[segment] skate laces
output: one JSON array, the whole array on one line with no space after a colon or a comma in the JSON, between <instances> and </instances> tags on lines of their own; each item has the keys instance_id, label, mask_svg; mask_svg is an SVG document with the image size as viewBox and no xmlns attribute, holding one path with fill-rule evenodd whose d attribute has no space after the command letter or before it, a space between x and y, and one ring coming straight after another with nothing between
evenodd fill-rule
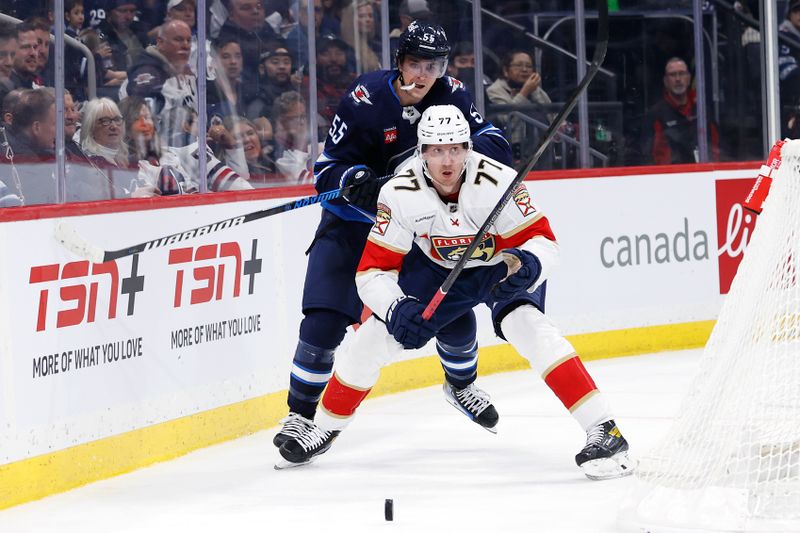
<instances>
[{"instance_id":1,"label":"skate laces","mask_svg":"<svg viewBox=\"0 0 800 533\"><path fill-rule=\"evenodd\" d=\"M313 423L308 419L297 413L291 412L284 418L280 421L283 426L279 433L286 435L292 438L298 438L307 432L309 428L313 426Z\"/></svg>"},{"instance_id":2,"label":"skate laces","mask_svg":"<svg viewBox=\"0 0 800 533\"><path fill-rule=\"evenodd\" d=\"M306 452L307 452L322 445L329 436L330 432L321 429L312 423L307 428L305 432L294 438Z\"/></svg>"},{"instance_id":3,"label":"skate laces","mask_svg":"<svg viewBox=\"0 0 800 533\"><path fill-rule=\"evenodd\" d=\"M600 446L602 442L605 435L605 431L604 424L600 424L593 427L587 432L587 437L586 446Z\"/></svg>"},{"instance_id":4,"label":"skate laces","mask_svg":"<svg viewBox=\"0 0 800 533\"><path fill-rule=\"evenodd\" d=\"M477 415L481 413L491 404L489 396L486 392L478 388L473 384L470 385L462 389L454 389L455 396L462 405L465 408Z\"/></svg>"}]
</instances>

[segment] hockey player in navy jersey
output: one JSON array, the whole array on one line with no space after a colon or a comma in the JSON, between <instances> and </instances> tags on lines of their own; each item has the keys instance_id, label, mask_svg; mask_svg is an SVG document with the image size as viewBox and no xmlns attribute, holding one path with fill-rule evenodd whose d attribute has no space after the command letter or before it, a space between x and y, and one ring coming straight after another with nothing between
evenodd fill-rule
<instances>
[{"instance_id":1,"label":"hockey player in navy jersey","mask_svg":"<svg viewBox=\"0 0 800 533\"><path fill-rule=\"evenodd\" d=\"M547 218L534 204L524 184L520 184L445 297L428 321L421 314L516 176L512 168L471 150L470 129L461 111L452 105L428 107L419 121L417 155L399 169L394 179L382 188L377 203L377 215L357 270L356 283L359 295L374 313L341 348L335 371L324 394L312 431L284 443L279 452L290 465L305 464L327 449L354 416L355 411L377 381L381 367L397 359L402 350L422 347L434 336L441 353L441 346L476 344L476 324L472 309L481 302L490 308L495 331L523 354L587 434L586 444L574 459L590 479L607 479L631 474L633 466L627 454L628 444L619 432L607 403L571 345L544 314L545 281L558 263L559 248ZM450 399L458 407L469 393L471 402L489 401L465 389L456 391Z\"/></svg>"},{"instance_id":2,"label":"hockey player in navy jersey","mask_svg":"<svg viewBox=\"0 0 800 533\"><path fill-rule=\"evenodd\" d=\"M356 268L375 216L377 194L385 179L406 159L412 155L416 144L416 129L422 113L432 105L453 104L468 117L472 141L476 150L504 163L511 163L511 148L499 130L484 119L475 108L470 95L459 81L444 75L450 48L444 31L440 26L414 21L402 34L396 56L396 69L371 72L358 77L340 103L328 134L323 152L315 164L316 189L321 192L354 185L345 198L323 203L322 217L310 248L302 302L303 317L291 372L288 398L289 412L273 441L279 448L289 439L308 432L323 390L331 376L335 350L344 337L347 326L359 322L363 307L354 282ZM477 371L477 351L473 345L439 348L447 385L455 390L477 390L473 384ZM491 403L484 402L467 413L474 421L491 431L497 423L498 415Z\"/></svg>"}]
</instances>

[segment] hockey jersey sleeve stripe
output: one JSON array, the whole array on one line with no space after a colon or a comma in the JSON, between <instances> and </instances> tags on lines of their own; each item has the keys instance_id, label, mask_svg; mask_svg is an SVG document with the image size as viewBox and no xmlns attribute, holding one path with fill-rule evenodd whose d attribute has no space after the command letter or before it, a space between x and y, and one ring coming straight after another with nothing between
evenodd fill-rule
<instances>
[{"instance_id":1,"label":"hockey jersey sleeve stripe","mask_svg":"<svg viewBox=\"0 0 800 533\"><path fill-rule=\"evenodd\" d=\"M404 249L390 244L384 241L377 240L371 233L367 240L381 247L404 255L408 253L409 250Z\"/></svg>"},{"instance_id":2,"label":"hockey jersey sleeve stripe","mask_svg":"<svg viewBox=\"0 0 800 533\"><path fill-rule=\"evenodd\" d=\"M220 163L211 170L210 175L212 184L211 189L214 191L219 191L224 190L223 185L230 180L231 182L238 176L233 170L222 163Z\"/></svg>"},{"instance_id":3,"label":"hockey jersey sleeve stripe","mask_svg":"<svg viewBox=\"0 0 800 533\"><path fill-rule=\"evenodd\" d=\"M497 249L505 249L518 247L535 237L544 237L552 241L556 240L551 228L548 220L545 216L541 215L507 233L502 235L498 235Z\"/></svg>"},{"instance_id":4,"label":"hockey jersey sleeve stripe","mask_svg":"<svg viewBox=\"0 0 800 533\"><path fill-rule=\"evenodd\" d=\"M334 163L329 163L324 167L318 170L315 170L314 175L315 181L319 180L323 173L324 173L334 167ZM319 165L319 162L316 164Z\"/></svg>"},{"instance_id":5,"label":"hockey jersey sleeve stripe","mask_svg":"<svg viewBox=\"0 0 800 533\"><path fill-rule=\"evenodd\" d=\"M500 234L501 237L505 239L509 239L518 233L528 228L532 225L539 221L545 215L539 211L531 217L523 221L523 223L517 226L511 230L507 232Z\"/></svg>"},{"instance_id":6,"label":"hockey jersey sleeve stripe","mask_svg":"<svg viewBox=\"0 0 800 533\"><path fill-rule=\"evenodd\" d=\"M482 128L477 132L472 135L481 135L485 133L501 133L501 130L493 125L491 124L490 124Z\"/></svg>"},{"instance_id":7,"label":"hockey jersey sleeve stripe","mask_svg":"<svg viewBox=\"0 0 800 533\"><path fill-rule=\"evenodd\" d=\"M378 243L370 237L366 244L360 261L357 270L357 275L373 270L392 271L399 272L402 265L403 259L407 252L394 249L384 243Z\"/></svg>"},{"instance_id":8,"label":"hockey jersey sleeve stripe","mask_svg":"<svg viewBox=\"0 0 800 533\"><path fill-rule=\"evenodd\" d=\"M364 275L368 275L373 273L382 272L388 272L397 275L399 274L399 270L387 270L380 268L372 268L364 270L360 270L356 272L356 277Z\"/></svg>"}]
</instances>

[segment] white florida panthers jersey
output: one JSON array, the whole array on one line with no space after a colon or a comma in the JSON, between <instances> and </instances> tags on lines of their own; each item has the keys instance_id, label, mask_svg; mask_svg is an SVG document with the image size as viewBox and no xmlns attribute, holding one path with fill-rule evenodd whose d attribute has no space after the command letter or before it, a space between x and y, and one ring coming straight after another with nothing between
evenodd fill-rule
<instances>
[{"instance_id":1,"label":"white florida panthers jersey","mask_svg":"<svg viewBox=\"0 0 800 533\"><path fill-rule=\"evenodd\" d=\"M404 258L415 242L430 260L446 268L453 268L516 175L514 169L473 151L467 159L464 181L456 198L451 201L441 198L423 169L421 158L415 157L407 162L381 190L377 206L377 217L368 239L358 270L356 281L362 301L380 316L384 316L392 302L403 294L396 281ZM558 249L548 220L533 202L525 185L520 184L468 262L465 268L475 268L495 265L503 261L500 251L518 247L536 254L542 265L542 273L537 284L545 280L557 260Z\"/></svg>"}]
</instances>

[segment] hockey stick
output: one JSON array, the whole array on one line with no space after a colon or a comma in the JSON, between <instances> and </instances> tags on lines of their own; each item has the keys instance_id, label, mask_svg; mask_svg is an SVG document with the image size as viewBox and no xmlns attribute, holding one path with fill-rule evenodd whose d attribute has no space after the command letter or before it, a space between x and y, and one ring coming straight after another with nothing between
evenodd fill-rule
<instances>
[{"instance_id":1,"label":"hockey stick","mask_svg":"<svg viewBox=\"0 0 800 533\"><path fill-rule=\"evenodd\" d=\"M202 236L221 230L237 226L260 219L338 198L347 194L355 185L349 186L300 199L266 209L257 211L194 228L116 250L105 250L87 241L67 222L62 220L57 223L54 232L55 239L74 254L95 263L101 263L136 254L145 251ZM392 176L378 177L378 181L384 181ZM367 214L361 210L362 214Z\"/></svg>"},{"instance_id":2,"label":"hockey stick","mask_svg":"<svg viewBox=\"0 0 800 533\"><path fill-rule=\"evenodd\" d=\"M602 64L606 53L608 42L608 6L606 0L598 0L598 40L590 66L580 83L573 91L559 113L550 125L532 158L517 175L473 238L470 244L431 300L422 315L426 321L430 318L465 267L466 263L472 256L488 231L489 227L494 223L511 198L514 191L521 183L538 161L554 137L558 129L577 103L578 99L595 76Z\"/></svg>"}]
</instances>

